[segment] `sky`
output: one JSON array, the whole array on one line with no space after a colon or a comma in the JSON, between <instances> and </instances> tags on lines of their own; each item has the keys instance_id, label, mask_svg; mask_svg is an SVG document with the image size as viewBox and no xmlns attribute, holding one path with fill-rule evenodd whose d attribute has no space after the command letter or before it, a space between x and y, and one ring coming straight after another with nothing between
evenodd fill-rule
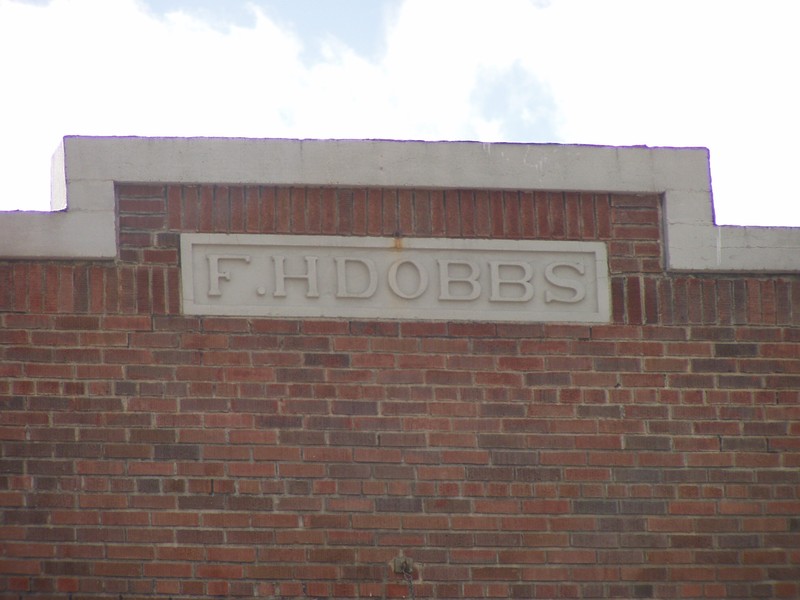
<instances>
[{"instance_id":1,"label":"sky","mask_svg":"<svg viewBox=\"0 0 800 600\"><path fill-rule=\"evenodd\" d=\"M0 174L3 180L0 210L48 210L51 156L64 135L218 136L222 137L433 140L705 147L710 149L715 218L721 224L800 226L800 188L794 182L800 151L800 86L798 82L800 0L0 0Z\"/></svg>"}]
</instances>

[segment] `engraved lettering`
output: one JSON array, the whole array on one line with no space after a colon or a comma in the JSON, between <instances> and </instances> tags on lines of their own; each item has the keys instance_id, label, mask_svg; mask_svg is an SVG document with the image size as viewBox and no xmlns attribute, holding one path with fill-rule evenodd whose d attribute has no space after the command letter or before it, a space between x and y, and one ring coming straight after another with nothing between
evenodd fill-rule
<instances>
[{"instance_id":1,"label":"engraved lettering","mask_svg":"<svg viewBox=\"0 0 800 600\"><path fill-rule=\"evenodd\" d=\"M497 302L526 302L532 299L534 294L534 287L531 281L533 277L534 273L532 265L528 262L514 261L489 261L490 269L490 273L491 291L490 300ZM504 287L516 287L521 289L521 294L514 296L505 296L501 293ZM515 271L521 270L521 276L514 278L504 278L502 272L506 272L507 277L510 270Z\"/></svg>"},{"instance_id":2,"label":"engraved lettering","mask_svg":"<svg viewBox=\"0 0 800 600\"><path fill-rule=\"evenodd\" d=\"M336 265L337 277L337 281L336 298L370 298L375 294L378 284L377 269L375 261L368 259L364 259L348 257L335 257L334 260ZM368 278L367 283L362 291L350 291L348 284L348 264L360 264L365 267Z\"/></svg>"},{"instance_id":3,"label":"engraved lettering","mask_svg":"<svg viewBox=\"0 0 800 600\"><path fill-rule=\"evenodd\" d=\"M220 254L208 254L207 257L209 268L209 281L208 296L217 297L222 295L219 285L221 278L229 282L231 278L230 271L219 271L219 261L224 260L233 260L242 261L249 264L252 258L248 255Z\"/></svg>"},{"instance_id":4,"label":"engraved lettering","mask_svg":"<svg viewBox=\"0 0 800 600\"><path fill-rule=\"evenodd\" d=\"M611 314L611 297L606 244L602 242L531 240L426 238L261 234L194 234L181 234L181 295L185 314L201 315L206 314L293 318L392 319L418 321L539 322L608 322Z\"/></svg>"},{"instance_id":5,"label":"engraved lettering","mask_svg":"<svg viewBox=\"0 0 800 600\"><path fill-rule=\"evenodd\" d=\"M429 283L429 277L427 272L421 264L414 260L406 259L396 261L392 263L388 271L388 284L391 291L400 298L407 299L414 299L419 297L427 290ZM416 270L418 283L416 291L410 292L405 292L400 289L400 285L398 281L398 271L402 265L410 265Z\"/></svg>"},{"instance_id":6,"label":"engraved lettering","mask_svg":"<svg viewBox=\"0 0 800 600\"><path fill-rule=\"evenodd\" d=\"M545 290L545 303L555 302L570 303L578 303L586 297L586 287L584 282L579 280L561 277L555 271L559 268L575 270L580 275L585 275L585 267L582 263L576 262L553 262L548 264L545 270L545 278L547 282L556 287L567 290L572 290L573 294L569 297L565 297L555 294L549 290Z\"/></svg>"},{"instance_id":7,"label":"engraved lettering","mask_svg":"<svg viewBox=\"0 0 800 600\"><path fill-rule=\"evenodd\" d=\"M481 293L481 285L478 280L480 275L480 269L477 263L471 260L437 259L439 269L440 289L439 300L468 301L473 300L479 297ZM451 283L462 284L466 284L470 288L468 293L460 295L454 295L451 291ZM469 274L465 276L456 276L452 274L450 268L452 266L463 266L469 268Z\"/></svg>"},{"instance_id":8,"label":"engraved lettering","mask_svg":"<svg viewBox=\"0 0 800 600\"><path fill-rule=\"evenodd\" d=\"M319 298L317 271L318 256L305 256L306 268L305 274L291 275L286 274L284 264L287 256L282 255L274 255L273 258L275 269L275 288L274 297L286 297L286 292L285 283L286 279L306 280L307 284L307 290L306 297L311 298Z\"/></svg>"}]
</instances>

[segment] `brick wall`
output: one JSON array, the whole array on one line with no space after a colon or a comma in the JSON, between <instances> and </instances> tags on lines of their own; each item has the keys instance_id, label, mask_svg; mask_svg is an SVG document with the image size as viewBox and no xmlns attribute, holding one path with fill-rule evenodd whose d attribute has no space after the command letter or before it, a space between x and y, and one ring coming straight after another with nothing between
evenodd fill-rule
<instances>
[{"instance_id":1,"label":"brick wall","mask_svg":"<svg viewBox=\"0 0 800 600\"><path fill-rule=\"evenodd\" d=\"M660 198L652 196L477 191L126 185L118 187L120 257L116 262L0 261L0 595L42 598L154 597L403 598L413 591L389 563L400 554L415 560L413 593L419 598L798 598L800 590L800 277L664 273ZM612 323L603 325L412 322L181 316L178 242L181 231L588 240L607 242L612 276Z\"/></svg>"}]
</instances>

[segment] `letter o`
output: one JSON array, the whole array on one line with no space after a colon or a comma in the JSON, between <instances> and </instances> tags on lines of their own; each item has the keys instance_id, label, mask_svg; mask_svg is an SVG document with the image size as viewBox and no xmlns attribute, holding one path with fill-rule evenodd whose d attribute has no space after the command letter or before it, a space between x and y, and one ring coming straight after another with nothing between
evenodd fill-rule
<instances>
[{"instance_id":1,"label":"letter o","mask_svg":"<svg viewBox=\"0 0 800 600\"><path fill-rule=\"evenodd\" d=\"M429 278L427 273L423 267L416 261L408 259L393 262L388 271L388 284L391 291L400 298L407 299L414 299L419 297L427 290L429 282ZM397 277L398 271L403 264L411 264L417 271L419 281L417 289L411 293L406 293L400 289Z\"/></svg>"}]
</instances>

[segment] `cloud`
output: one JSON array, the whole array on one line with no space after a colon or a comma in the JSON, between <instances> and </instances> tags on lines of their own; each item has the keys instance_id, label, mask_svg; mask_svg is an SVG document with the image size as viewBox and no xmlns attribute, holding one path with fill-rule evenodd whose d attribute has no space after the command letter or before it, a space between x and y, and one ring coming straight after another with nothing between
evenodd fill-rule
<instances>
[{"instance_id":1,"label":"cloud","mask_svg":"<svg viewBox=\"0 0 800 600\"><path fill-rule=\"evenodd\" d=\"M135 0L55 0L45 7L4 0L0 2L0 54L15 59L6 61L4 77L12 83L2 114L5 141L0 144L0 159L4 165L18 164L26 180L23 189L32 196L3 199L5 206L45 207L49 156L42 156L42 148L54 149L63 134L107 135L201 135L260 136L289 134L282 116L298 93L297 73L303 71L298 59L301 43L259 14L253 27L232 27L223 32L183 13L170 13L163 19L143 10ZM37 165L34 172L27 165Z\"/></svg>"},{"instance_id":2,"label":"cloud","mask_svg":"<svg viewBox=\"0 0 800 600\"><path fill-rule=\"evenodd\" d=\"M736 0L504 0L502 4L485 0L408 0L392 6L388 22L363 22L362 28L384 28L382 51L363 55L357 42L333 37L308 39L272 18L259 5L246 3L253 17L217 27L198 16L179 11L156 13L134 0L53 0L48 4L0 0L0 53L7 58L2 69L8 91L0 118L5 138L0 143L0 164L5 166L8 193L0 199L0 208L47 208L50 152L64 134L206 136L437 139L710 146L718 213L726 221L800 223L800 202L788 196L796 154L798 93L792 75L800 43L791 28L800 10L795 0L764 0L757 4Z\"/></svg>"},{"instance_id":3,"label":"cloud","mask_svg":"<svg viewBox=\"0 0 800 600\"><path fill-rule=\"evenodd\" d=\"M493 11L480 3L445 3L407 2L400 7L388 35L385 53L372 61L360 56L343 41L329 40L315 63L303 59L304 42L289 29L281 28L254 4L252 24L216 28L195 16L179 11L158 15L133 0L54 0L46 5L0 0L0 53L15 57L4 74L15 90L8 98L2 118L6 139L0 146L0 158L16 179L17 193L0 199L0 208L46 209L49 184L49 154L64 134L97 135L393 138L404 139L476 139L495 132L487 123L504 115L482 116L476 112L474 93L482 70L511 65L513 53L492 43L471 42ZM441 35L452 14L458 14L458 30Z\"/></svg>"},{"instance_id":4,"label":"cloud","mask_svg":"<svg viewBox=\"0 0 800 600\"><path fill-rule=\"evenodd\" d=\"M511 67L483 69L478 74L473 91L472 103L476 113L484 117L486 126L477 132L481 140L494 140L498 139L519 142L545 142L557 140L556 125L559 113L547 87L531 72L523 68L516 61ZM512 120L508 115L515 115Z\"/></svg>"},{"instance_id":5,"label":"cloud","mask_svg":"<svg viewBox=\"0 0 800 600\"><path fill-rule=\"evenodd\" d=\"M562 116L557 134L563 141L582 143L700 146L710 147L718 217L724 222L800 224L800 201L787 195L793 186L790 179L797 152L794 142L800 135L800 121L795 114L800 94L792 76L794 58L800 54L800 43L792 30L800 15L800 5L790 0L767 0L757 3L734 0L652 0L644 3L639 0L566 0L553 2L542 14L547 25L531 32L551 51L545 61L533 59L527 64L547 82Z\"/></svg>"},{"instance_id":6,"label":"cloud","mask_svg":"<svg viewBox=\"0 0 800 600\"><path fill-rule=\"evenodd\" d=\"M421 66L424 86L456 89L462 97L472 88L476 102L465 107L455 101L454 121L485 124L478 132L514 140L513 129L529 130L534 137L528 140L595 144L710 147L717 216L722 223L800 224L800 200L791 193L800 127L796 106L800 105L800 86L796 85L794 58L800 55L800 39L792 32L800 16L800 5L794 0L766 0L758 3L742 0L554 0L544 3L507 0L498 11L497 4L476 0L430 2L407 0L389 40L395 60L417 75ZM529 104L497 102L497 96L527 91L520 97ZM546 116L547 127L531 128L530 114ZM494 89L487 93L479 88L489 82Z\"/></svg>"}]
</instances>

